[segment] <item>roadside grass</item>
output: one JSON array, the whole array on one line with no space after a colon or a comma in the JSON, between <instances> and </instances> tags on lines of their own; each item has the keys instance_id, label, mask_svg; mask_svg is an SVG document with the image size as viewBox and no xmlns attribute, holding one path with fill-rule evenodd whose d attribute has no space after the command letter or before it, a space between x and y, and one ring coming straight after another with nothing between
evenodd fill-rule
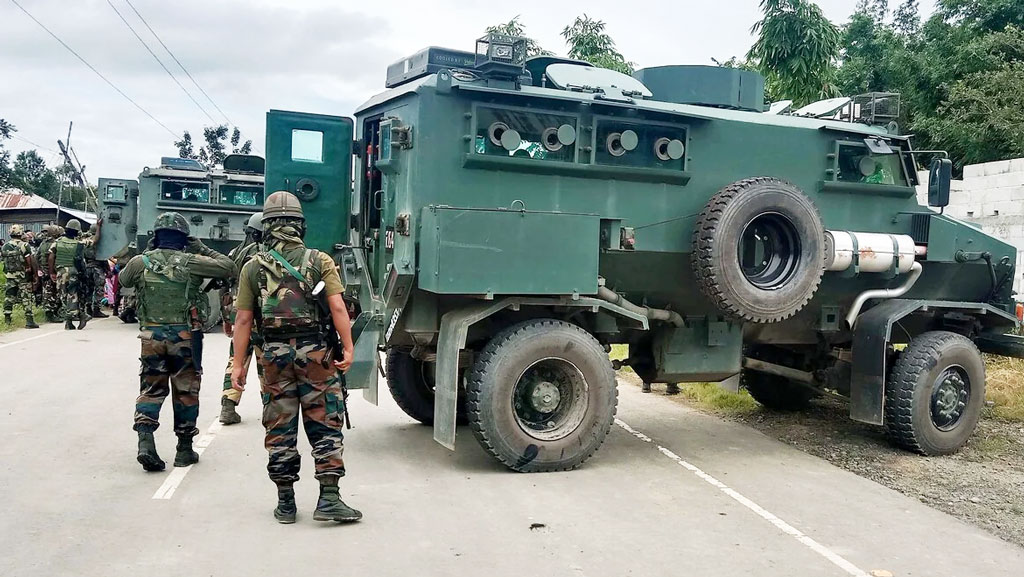
<instances>
[{"instance_id":1,"label":"roadside grass","mask_svg":"<svg viewBox=\"0 0 1024 577\"><path fill-rule=\"evenodd\" d=\"M986 355L986 397L993 405L991 412L994 417L1009 421L1024 421L1024 359L1018 359Z\"/></svg>"}]
</instances>

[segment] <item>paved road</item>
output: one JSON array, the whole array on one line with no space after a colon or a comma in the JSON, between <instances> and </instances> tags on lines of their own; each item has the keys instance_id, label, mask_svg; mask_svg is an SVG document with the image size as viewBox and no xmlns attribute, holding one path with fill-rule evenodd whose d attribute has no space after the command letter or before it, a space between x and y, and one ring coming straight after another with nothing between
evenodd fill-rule
<instances>
[{"instance_id":1,"label":"paved road","mask_svg":"<svg viewBox=\"0 0 1024 577\"><path fill-rule=\"evenodd\" d=\"M200 427L208 444L198 466L148 475L135 463L131 415L137 387L137 342L134 327L107 320L90 324L86 331L22 331L0 337L0 385L5 403L0 415L0 576L238 576L325 575L400 576L467 575L504 576L747 575L766 577L870 575L983 577L1024 575L1024 551L890 490L769 439L753 430L706 416L621 385L619 420L601 451L581 469L570 473L524 475L507 472L480 451L468 430L461 430L454 454L432 442L430 430L411 421L387 398L376 408L358 399L351 404L356 427L348 433L346 460L350 473L342 482L343 497L366 514L363 523L347 526L315 523L310 517L317 493L307 449L304 453L305 478L296 486L301 516L296 525L282 526L273 521L274 487L266 478L258 395L249 390L240 405L243 424L222 428L215 424L222 368L229 341L222 334L208 337ZM156 433L165 460L173 456L173 433L167 425Z\"/></svg>"}]
</instances>

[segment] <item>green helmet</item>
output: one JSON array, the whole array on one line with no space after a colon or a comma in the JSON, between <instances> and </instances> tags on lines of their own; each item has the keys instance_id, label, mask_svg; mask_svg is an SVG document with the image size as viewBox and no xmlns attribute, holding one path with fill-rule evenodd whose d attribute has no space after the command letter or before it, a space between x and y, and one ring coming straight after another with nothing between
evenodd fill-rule
<instances>
[{"instance_id":1,"label":"green helmet","mask_svg":"<svg viewBox=\"0 0 1024 577\"><path fill-rule=\"evenodd\" d=\"M99 228L97 224L93 224L88 228L88 233L94 235L98 232Z\"/></svg>"},{"instance_id":2,"label":"green helmet","mask_svg":"<svg viewBox=\"0 0 1024 577\"><path fill-rule=\"evenodd\" d=\"M76 231L80 233L82 230L82 226L79 220L75 219L70 219L67 223L65 227L65 231L72 230Z\"/></svg>"},{"instance_id":3,"label":"green helmet","mask_svg":"<svg viewBox=\"0 0 1024 577\"><path fill-rule=\"evenodd\" d=\"M13 224L10 229L10 237L21 237L24 233L24 229L22 225L18 224Z\"/></svg>"},{"instance_id":4,"label":"green helmet","mask_svg":"<svg viewBox=\"0 0 1024 577\"><path fill-rule=\"evenodd\" d=\"M263 232L263 225L262 221L263 217L263 213L257 212L250 217L246 225L246 228L252 229L258 232Z\"/></svg>"},{"instance_id":5,"label":"green helmet","mask_svg":"<svg viewBox=\"0 0 1024 577\"><path fill-rule=\"evenodd\" d=\"M297 197L291 193L286 191L278 191L271 194L264 202L264 209L262 215L262 222L265 223L269 220L279 218L293 218L304 219L301 203Z\"/></svg>"},{"instance_id":6,"label":"green helmet","mask_svg":"<svg viewBox=\"0 0 1024 577\"><path fill-rule=\"evenodd\" d=\"M186 235L190 234L190 230L189 225L184 216L176 212L166 212L159 215L155 221L154 232L162 230L172 230L180 232Z\"/></svg>"}]
</instances>

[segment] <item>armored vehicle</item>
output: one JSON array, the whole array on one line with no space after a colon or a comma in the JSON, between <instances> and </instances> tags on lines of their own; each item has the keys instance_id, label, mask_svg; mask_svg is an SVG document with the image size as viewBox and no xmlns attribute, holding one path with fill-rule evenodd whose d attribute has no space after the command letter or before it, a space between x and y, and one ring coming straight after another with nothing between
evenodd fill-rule
<instances>
[{"instance_id":1,"label":"armored vehicle","mask_svg":"<svg viewBox=\"0 0 1024 577\"><path fill-rule=\"evenodd\" d=\"M227 155L222 168L209 169L195 160L169 157L162 158L158 168L144 167L137 180L99 178L97 194L103 219L103 232L97 252L99 258L116 257L122 262L145 247L152 235L152 226L160 212L174 211L183 215L189 222L192 234L214 249L225 254L245 238L244 227L251 215L261 210L264 196L264 160L260 156ZM124 322L135 322L132 289L121 289L119 315ZM220 322L220 308L216 291L209 291L211 308L207 328L211 328Z\"/></svg>"},{"instance_id":2,"label":"armored vehicle","mask_svg":"<svg viewBox=\"0 0 1024 577\"><path fill-rule=\"evenodd\" d=\"M550 56L525 60L522 40L490 34L470 53L432 47L389 68L385 90L356 109L354 119L271 110L267 118L267 190L289 189L305 203L309 245L335 253L351 299L359 305L355 359L348 381L375 401L378 352L385 352L387 384L398 405L415 420L432 424L436 441L453 449L457 422L465 422L484 449L511 469L528 472L572 469L595 453L613 424L617 399L615 374L607 352L614 343L628 343L627 365L648 383L711 381L743 387L768 408L798 409L819 394L848 395L851 419L883 426L900 447L931 455L955 452L974 430L984 400L985 374L981 352L1021 356L1021 340L1008 334L1019 324L1011 289L1015 248L941 212L949 197L951 163L941 152L913 150L910 138L867 122L857 109L842 120L765 113L762 77L750 71L699 66L666 66L639 70L633 77ZM916 202L917 163L930 166L929 208Z\"/></svg>"}]
</instances>

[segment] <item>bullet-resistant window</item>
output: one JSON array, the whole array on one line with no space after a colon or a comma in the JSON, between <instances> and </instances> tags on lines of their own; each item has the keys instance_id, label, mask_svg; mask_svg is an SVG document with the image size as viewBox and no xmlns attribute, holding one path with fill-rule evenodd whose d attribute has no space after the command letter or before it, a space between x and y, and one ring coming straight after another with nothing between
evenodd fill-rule
<instances>
[{"instance_id":1,"label":"bullet-resistant window","mask_svg":"<svg viewBox=\"0 0 1024 577\"><path fill-rule=\"evenodd\" d=\"M576 162L577 126L577 117L546 112L482 107L477 109L474 153L484 155L561 162Z\"/></svg>"},{"instance_id":2,"label":"bullet-resistant window","mask_svg":"<svg viewBox=\"0 0 1024 577\"><path fill-rule=\"evenodd\" d=\"M209 203L210 199L210 183L187 181L172 181L164 180L161 185L161 200L168 201L179 201L190 202Z\"/></svg>"},{"instance_id":3,"label":"bullet-resistant window","mask_svg":"<svg viewBox=\"0 0 1024 577\"><path fill-rule=\"evenodd\" d=\"M263 187L255 186L229 185L224 185L219 188L221 204L244 206L258 206L263 204L263 198L264 192Z\"/></svg>"},{"instance_id":4,"label":"bullet-resistant window","mask_svg":"<svg viewBox=\"0 0 1024 577\"><path fill-rule=\"evenodd\" d=\"M291 159L295 161L319 163L323 163L323 132L307 130L293 129L292 136Z\"/></svg>"},{"instance_id":5,"label":"bullet-resistant window","mask_svg":"<svg viewBox=\"0 0 1024 577\"><path fill-rule=\"evenodd\" d=\"M836 181L871 184L909 186L899 148L893 147L891 154L877 154L870 151L865 144L852 143L840 143L837 157L838 167L836 174Z\"/></svg>"}]
</instances>

